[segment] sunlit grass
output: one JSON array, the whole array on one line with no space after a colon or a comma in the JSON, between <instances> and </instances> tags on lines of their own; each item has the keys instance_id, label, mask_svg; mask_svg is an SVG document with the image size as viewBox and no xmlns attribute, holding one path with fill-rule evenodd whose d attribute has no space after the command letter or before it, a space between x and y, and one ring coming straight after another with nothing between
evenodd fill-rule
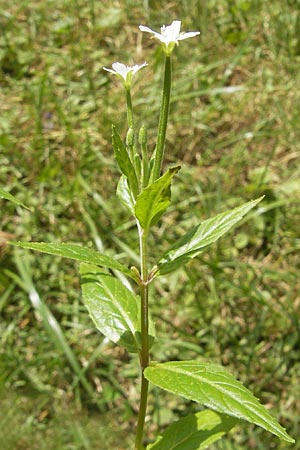
<instances>
[{"instance_id":1,"label":"sunlit grass","mask_svg":"<svg viewBox=\"0 0 300 450\"><path fill-rule=\"evenodd\" d=\"M159 2L71 1L2 2L0 23L3 33L0 39L0 185L32 209L28 211L1 201L1 229L23 240L63 241L82 242L94 248L113 249L131 264L135 257L136 237L126 211L120 210L114 196L117 173L110 142L111 123L125 124L124 100L118 87L101 68L115 61L149 63L145 77L135 85L133 96L138 124L149 123L149 140L152 145L159 104L156 86L161 84L162 67L150 41L141 43L138 27L141 23L156 26L180 17L188 30L201 29L200 41L188 47L179 47L174 62L174 86L167 146L167 161L181 160L183 167L173 191L175 210L171 207L156 236L163 246L175 240L184 230L215 213L262 194L266 195L261 211L232 235L222 239L215 248L172 276L168 285L163 279L156 287L156 301L161 305L156 318L161 339L154 348L154 359L210 357L223 363L255 392L296 439L299 428L299 256L299 97L299 8L286 1L261 2L189 1L166 3L162 11ZM130 448L124 437L133 417L135 364L127 354L106 343L92 328L80 300L79 282L74 264L45 255L26 255L34 286L45 305L54 315L76 360L83 368L87 381L93 388L105 413L99 414L90 396L78 382L78 374L63 349L57 347L30 302L28 291L17 282L23 273L15 262L14 250L1 246L0 299L1 385L4 390L0 402L4 450L43 449ZM259 448L287 448L255 428L249 435L241 429L233 444L218 444L218 449ZM168 405L153 392L152 409L160 403L161 413L156 412L155 421L163 425L182 412L182 405L167 395ZM189 344L174 346L167 335ZM112 227L117 228L117 239L111 236ZM180 216L181 228L172 227ZM148 426L155 431L155 423Z\"/></svg>"}]
</instances>

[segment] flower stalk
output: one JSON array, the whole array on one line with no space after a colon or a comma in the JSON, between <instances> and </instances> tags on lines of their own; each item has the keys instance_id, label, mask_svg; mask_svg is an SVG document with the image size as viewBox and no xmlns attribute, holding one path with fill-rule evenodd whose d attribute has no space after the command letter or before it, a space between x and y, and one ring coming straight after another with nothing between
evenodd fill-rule
<instances>
[{"instance_id":1,"label":"flower stalk","mask_svg":"<svg viewBox=\"0 0 300 450\"><path fill-rule=\"evenodd\" d=\"M162 98L161 105L158 128L157 142L154 154L154 162L151 177L151 181L154 181L159 178L161 171L163 161L165 145L167 125L168 121L170 101L171 87L172 67L171 56L165 55L165 65L164 78Z\"/></svg>"},{"instance_id":2,"label":"flower stalk","mask_svg":"<svg viewBox=\"0 0 300 450\"><path fill-rule=\"evenodd\" d=\"M134 120L132 103L131 96L131 92L130 88L126 88L126 97L127 109L127 113L128 127L134 129Z\"/></svg>"},{"instance_id":3,"label":"flower stalk","mask_svg":"<svg viewBox=\"0 0 300 450\"><path fill-rule=\"evenodd\" d=\"M147 138L147 134L146 130L144 126L142 126L139 131L139 135L138 138L141 149L142 157L142 187L144 188L147 186L149 177L149 163L148 159Z\"/></svg>"},{"instance_id":4,"label":"flower stalk","mask_svg":"<svg viewBox=\"0 0 300 450\"><path fill-rule=\"evenodd\" d=\"M142 440L146 414L148 393L148 381L144 376L144 371L149 364L149 341L148 337L149 333L149 323L148 300L148 246L147 242L148 236L148 232L140 227L138 221L137 223L139 234L140 250L141 272L140 290L141 304L141 345L140 356L141 378L140 404L139 408L137 428L135 446L135 450L143 450Z\"/></svg>"}]
</instances>

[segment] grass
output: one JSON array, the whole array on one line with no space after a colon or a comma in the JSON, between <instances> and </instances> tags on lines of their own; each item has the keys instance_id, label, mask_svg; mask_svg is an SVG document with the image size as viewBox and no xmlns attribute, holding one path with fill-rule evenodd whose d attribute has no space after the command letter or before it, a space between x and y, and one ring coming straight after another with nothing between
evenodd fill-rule
<instances>
[{"instance_id":1,"label":"grass","mask_svg":"<svg viewBox=\"0 0 300 450\"><path fill-rule=\"evenodd\" d=\"M0 0L0 24L3 31L0 40L0 185L30 207L31 212L1 200L1 230L23 240L72 241L118 254L125 263L131 264L136 256L137 243L132 224L125 211L120 208L114 194L118 177L110 142L110 125L116 123L121 133L125 131L125 103L121 89L101 68L118 60L130 63L147 61L149 66L134 87L137 122L149 124L149 143L154 146L162 71L160 55L153 42L140 35L136 27L142 23L155 28L176 18L182 18L185 30L201 30L200 40L183 42L176 52L174 63L174 82L167 150L168 163L180 161L183 166L173 190L173 205L157 231L154 239L160 246L156 256L186 229L211 215L249 199L265 194L265 201L246 223L186 268L157 283L151 299L160 338L153 351L153 358L162 360L208 357L225 365L252 389L297 441L300 420L299 387L300 353L299 306L299 157L300 149L299 116L300 2L276 0L271 3L258 1L165 2L163 10L158 2L65 0L4 2ZM132 356L106 342L94 329L80 301L79 279L76 264L45 255L38 255L1 246L0 295L0 378L1 394L0 442L5 442L5 450L44 449L130 448L134 423L136 363ZM235 436L213 447L217 449L286 449L286 445L261 430L244 425ZM148 426L150 437L155 435L156 428L183 414L186 406L193 412L196 406L152 390L151 409L155 418ZM27 273L45 311L53 315L61 341L30 300ZM293 448L300 449L300 441Z\"/></svg>"}]
</instances>

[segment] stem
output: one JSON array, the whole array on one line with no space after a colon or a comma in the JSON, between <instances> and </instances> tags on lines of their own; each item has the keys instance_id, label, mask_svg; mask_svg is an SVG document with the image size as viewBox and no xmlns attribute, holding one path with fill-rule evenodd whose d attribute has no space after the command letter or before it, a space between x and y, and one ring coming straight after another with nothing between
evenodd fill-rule
<instances>
[{"instance_id":1,"label":"stem","mask_svg":"<svg viewBox=\"0 0 300 450\"><path fill-rule=\"evenodd\" d=\"M147 133L146 129L143 125L140 129L139 134L139 143L141 148L142 160L142 187L144 188L148 185L149 171L148 151L147 146Z\"/></svg>"},{"instance_id":2,"label":"stem","mask_svg":"<svg viewBox=\"0 0 300 450\"><path fill-rule=\"evenodd\" d=\"M171 60L171 56L166 54L165 61L165 68L163 89L161 105L159 121L158 128L158 133L154 159L154 163L151 180L154 181L160 176L163 161L166 133L168 118L170 101L171 85L171 75L172 71Z\"/></svg>"},{"instance_id":3,"label":"stem","mask_svg":"<svg viewBox=\"0 0 300 450\"><path fill-rule=\"evenodd\" d=\"M131 135L128 144L130 155L131 160L133 165L135 166L135 145L134 143L135 139L134 120L133 111L130 88L126 88L126 93L127 111L128 131L127 137L129 137L129 133Z\"/></svg>"},{"instance_id":4,"label":"stem","mask_svg":"<svg viewBox=\"0 0 300 450\"><path fill-rule=\"evenodd\" d=\"M128 125L129 129L130 127L134 128L133 110L131 97L131 93L130 88L126 88L126 93L127 111L127 115Z\"/></svg>"},{"instance_id":5,"label":"stem","mask_svg":"<svg viewBox=\"0 0 300 450\"><path fill-rule=\"evenodd\" d=\"M142 450L143 448L143 443L142 445L144 427L146 412L147 405L148 387L148 379L147 381L143 374L142 373L141 384L140 403L138 420L136 437L135 444L135 450Z\"/></svg>"},{"instance_id":6,"label":"stem","mask_svg":"<svg viewBox=\"0 0 300 450\"><path fill-rule=\"evenodd\" d=\"M140 354L141 376L141 385L140 402L136 437L135 446L135 450L142 450L143 446L142 444L147 404L148 388L148 381L144 376L144 370L149 364L149 351L148 334L149 330L148 307L148 254L147 241L148 233L138 225L140 244L141 274L140 295L141 293L141 350Z\"/></svg>"},{"instance_id":7,"label":"stem","mask_svg":"<svg viewBox=\"0 0 300 450\"><path fill-rule=\"evenodd\" d=\"M149 344L148 340L149 330L148 305L148 286L150 282L151 274L148 273L148 254L147 241L149 229L143 230L138 222L137 223L139 234L141 270L140 290L141 302L141 348L140 355L141 377L141 383L140 402L136 437L135 444L135 450L143 450L143 433L147 406L148 386L148 382L144 375L144 371L149 364ZM151 177L152 182L159 178L163 160L170 101L171 85L171 56L166 54L165 63L165 68L163 90L159 120L157 142L153 160L154 162ZM133 127L133 119L130 92L127 91L127 98L128 120L129 125ZM143 162L145 165L147 160L146 155L146 146L142 150ZM143 183L145 186L145 167L144 165L143 176Z\"/></svg>"}]
</instances>

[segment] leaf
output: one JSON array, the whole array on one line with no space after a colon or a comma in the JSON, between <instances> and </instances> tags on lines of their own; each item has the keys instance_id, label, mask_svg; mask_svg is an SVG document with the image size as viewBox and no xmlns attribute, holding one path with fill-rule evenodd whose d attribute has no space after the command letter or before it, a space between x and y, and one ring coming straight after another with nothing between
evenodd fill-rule
<instances>
[{"instance_id":1,"label":"leaf","mask_svg":"<svg viewBox=\"0 0 300 450\"><path fill-rule=\"evenodd\" d=\"M114 150L116 160L119 166L121 171L126 177L128 181L128 184L135 197L137 196L139 188L138 187L138 182L134 167L131 161L127 150L124 144L115 127L113 125L112 130L112 142Z\"/></svg>"},{"instance_id":2,"label":"leaf","mask_svg":"<svg viewBox=\"0 0 300 450\"><path fill-rule=\"evenodd\" d=\"M121 201L124 206L134 215L134 206L135 202L132 196L131 192L129 188L127 179L126 177L122 175L119 180L117 188L117 195Z\"/></svg>"},{"instance_id":3,"label":"leaf","mask_svg":"<svg viewBox=\"0 0 300 450\"><path fill-rule=\"evenodd\" d=\"M102 272L97 267L86 264L80 264L80 270L82 277L82 285L83 301L87 308L92 319L98 330L113 342L123 346L130 352L137 353L140 349L140 336L141 332L140 319L140 298L124 286L120 280L106 273ZM151 344L154 339L154 327L151 322L150 329L149 343Z\"/></svg>"},{"instance_id":4,"label":"leaf","mask_svg":"<svg viewBox=\"0 0 300 450\"><path fill-rule=\"evenodd\" d=\"M14 196L8 192L0 188L0 198L3 198L19 206L21 206L27 209L29 209L28 207L21 202Z\"/></svg>"},{"instance_id":5,"label":"leaf","mask_svg":"<svg viewBox=\"0 0 300 450\"><path fill-rule=\"evenodd\" d=\"M209 410L205 410L192 415L186 416L168 427L163 434L156 441L156 442L147 446L147 450L202 450L208 448L211 444L219 439L239 422L235 419L226 415L219 414Z\"/></svg>"},{"instance_id":6,"label":"leaf","mask_svg":"<svg viewBox=\"0 0 300 450\"><path fill-rule=\"evenodd\" d=\"M218 215L203 222L189 231L162 256L158 263L158 275L166 274L175 270L185 264L198 255L208 246L215 242L239 221L243 218L243 216L261 201L263 197L249 202L248 202L232 210L229 210Z\"/></svg>"},{"instance_id":7,"label":"leaf","mask_svg":"<svg viewBox=\"0 0 300 450\"><path fill-rule=\"evenodd\" d=\"M146 378L155 385L161 388L173 393L195 401L219 413L226 414L255 424L274 434L280 438L288 442L295 442L251 393L247 389L229 373L221 367L211 364L198 361L175 361L161 364L154 364L145 369L144 373Z\"/></svg>"},{"instance_id":8,"label":"leaf","mask_svg":"<svg viewBox=\"0 0 300 450\"><path fill-rule=\"evenodd\" d=\"M150 226L154 225L157 222L169 205L171 200L171 189L170 189L173 176L180 170L180 166L175 166L177 167L170 168L164 175L144 189L137 197L135 208L135 215L143 229L148 230Z\"/></svg>"},{"instance_id":9,"label":"leaf","mask_svg":"<svg viewBox=\"0 0 300 450\"><path fill-rule=\"evenodd\" d=\"M66 243L54 244L56 243L30 242L19 242L11 241L10 244L20 247L28 249L35 250L40 252L63 257L83 262L94 264L100 266L106 267L112 269L118 270L133 278L131 271L123 265L113 258L110 257L92 249L80 246L80 245Z\"/></svg>"}]
</instances>

